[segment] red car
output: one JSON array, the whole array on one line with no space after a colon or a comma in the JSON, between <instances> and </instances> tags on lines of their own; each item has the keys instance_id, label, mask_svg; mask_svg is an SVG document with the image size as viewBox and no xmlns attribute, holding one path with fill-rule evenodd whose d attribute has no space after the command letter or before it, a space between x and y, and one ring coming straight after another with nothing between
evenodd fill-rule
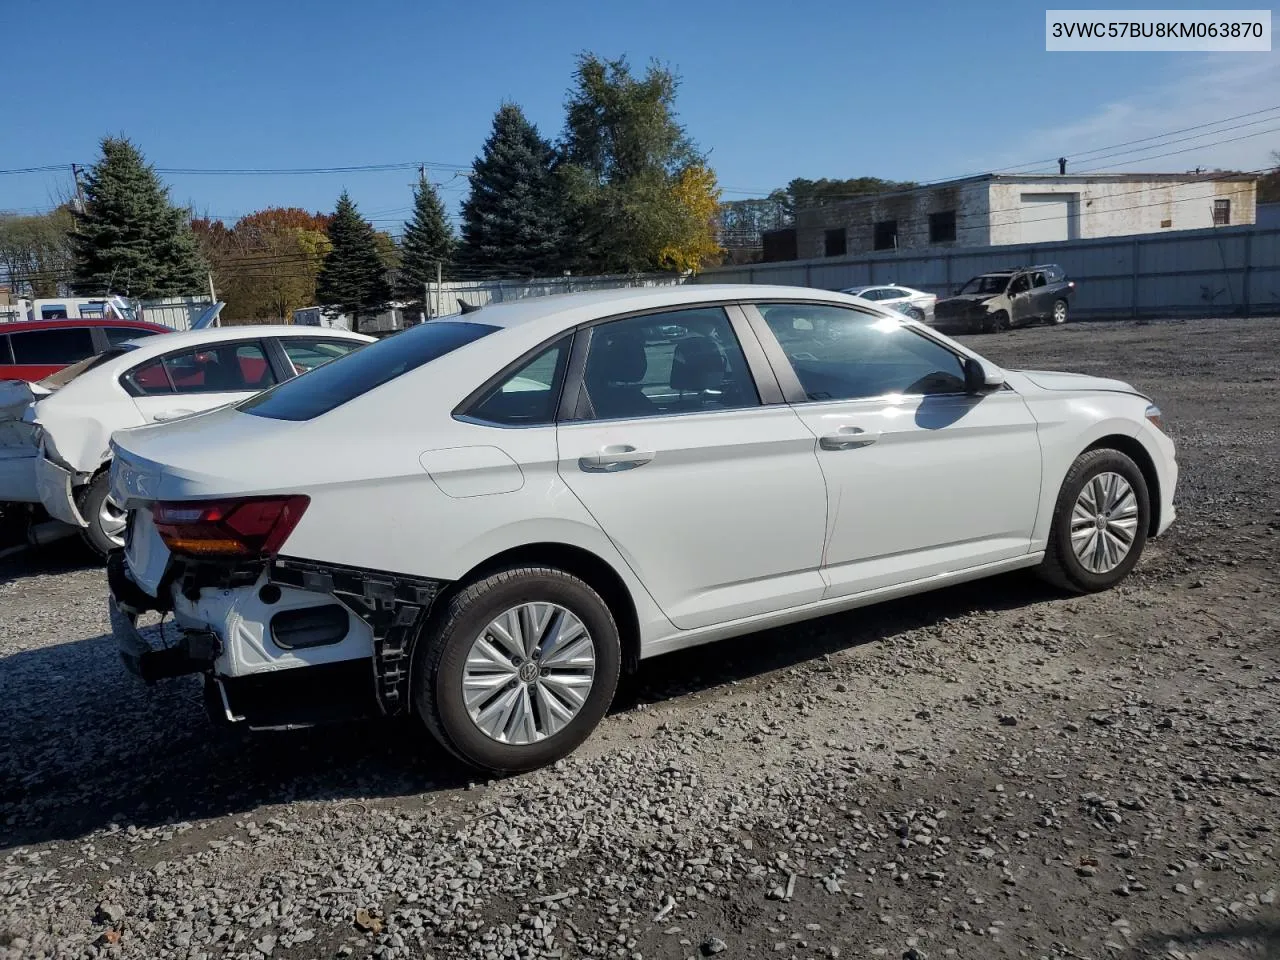
<instances>
[{"instance_id":1,"label":"red car","mask_svg":"<svg viewBox=\"0 0 1280 960\"><path fill-rule=\"evenodd\" d=\"M110 319L62 319L42 321L21 321L0 324L0 380L15 380L38 381L71 364L98 354L118 343L147 336L171 332L171 328L158 324L141 321Z\"/></svg>"}]
</instances>

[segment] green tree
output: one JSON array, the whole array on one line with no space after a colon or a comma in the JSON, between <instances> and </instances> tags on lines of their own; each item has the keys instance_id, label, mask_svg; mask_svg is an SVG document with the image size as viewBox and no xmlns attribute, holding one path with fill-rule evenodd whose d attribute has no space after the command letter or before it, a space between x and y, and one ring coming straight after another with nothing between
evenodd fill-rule
<instances>
[{"instance_id":1,"label":"green tree","mask_svg":"<svg viewBox=\"0 0 1280 960\"><path fill-rule=\"evenodd\" d=\"M198 294L204 289L207 269L190 226L190 212L170 204L168 191L137 149L128 139L107 137L101 142L102 158L88 170L85 183L86 209L77 216L77 229L72 237L74 256L73 285L77 293L88 295L121 292L140 298Z\"/></svg>"},{"instance_id":2,"label":"green tree","mask_svg":"<svg viewBox=\"0 0 1280 960\"><path fill-rule=\"evenodd\" d=\"M405 225L400 248L401 260L397 277L397 291L401 298L412 303L425 302L424 285L436 281L438 263L447 274L454 256L456 242L437 189L423 176L415 190L412 217Z\"/></svg>"},{"instance_id":3,"label":"green tree","mask_svg":"<svg viewBox=\"0 0 1280 960\"><path fill-rule=\"evenodd\" d=\"M560 174L568 204L570 231L576 240L575 259L583 268L599 272L628 272L661 269L685 258L668 256L669 251L706 249L706 223L693 216L681 196L688 196L686 170L701 169L715 181L703 157L676 118L675 101L679 80L670 70L652 63L641 78L634 77L625 58L610 61L588 54L580 57L567 103Z\"/></svg>"},{"instance_id":4,"label":"green tree","mask_svg":"<svg viewBox=\"0 0 1280 960\"><path fill-rule=\"evenodd\" d=\"M457 259L470 268L501 273L514 272L536 275L557 271L565 266L562 204L553 173L554 151L516 104L506 103L496 112L491 133L473 164L470 193L462 208L462 241Z\"/></svg>"},{"instance_id":5,"label":"green tree","mask_svg":"<svg viewBox=\"0 0 1280 960\"><path fill-rule=\"evenodd\" d=\"M380 254L375 229L363 218L345 190L340 197L329 225L329 239L331 248L324 258L317 281L317 295L321 303L335 313L344 313L351 317L352 329L358 332L361 318L384 309L390 297L387 269Z\"/></svg>"}]
</instances>

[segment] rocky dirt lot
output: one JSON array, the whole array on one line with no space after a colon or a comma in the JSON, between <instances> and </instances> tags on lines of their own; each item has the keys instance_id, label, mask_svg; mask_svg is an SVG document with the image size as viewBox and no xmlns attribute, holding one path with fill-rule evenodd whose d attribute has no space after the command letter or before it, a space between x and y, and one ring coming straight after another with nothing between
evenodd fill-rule
<instances>
[{"instance_id":1,"label":"rocky dirt lot","mask_svg":"<svg viewBox=\"0 0 1280 960\"><path fill-rule=\"evenodd\" d=\"M0 572L0 957L275 958L723 957L1060 958L1280 956L1280 593L1276 563L1280 538L1280 320L1038 328L974 341L1006 366L1072 369L1128 378L1156 397L1181 448L1180 519L1123 587L1105 595L1063 598L1028 576L1009 576L647 662L589 744L553 769L498 782L475 782L408 725L373 724L243 740L211 730L194 683L143 689L123 673L107 634L104 575L71 551L12 559Z\"/></svg>"}]
</instances>

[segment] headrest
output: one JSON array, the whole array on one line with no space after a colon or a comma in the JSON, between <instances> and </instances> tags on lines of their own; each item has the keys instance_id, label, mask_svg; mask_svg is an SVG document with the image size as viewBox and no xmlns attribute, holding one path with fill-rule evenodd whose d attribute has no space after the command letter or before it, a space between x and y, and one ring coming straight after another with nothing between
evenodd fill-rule
<instances>
[{"instance_id":1,"label":"headrest","mask_svg":"<svg viewBox=\"0 0 1280 960\"><path fill-rule=\"evenodd\" d=\"M709 337L696 336L680 340L677 344L673 356L670 385L673 389L698 392L720 386L724 381L726 370L726 361L719 348Z\"/></svg>"},{"instance_id":2,"label":"headrest","mask_svg":"<svg viewBox=\"0 0 1280 960\"><path fill-rule=\"evenodd\" d=\"M593 334L587 366L590 373L590 379L597 384L635 383L643 380L647 371L647 361L644 336L632 331L620 331Z\"/></svg>"}]
</instances>

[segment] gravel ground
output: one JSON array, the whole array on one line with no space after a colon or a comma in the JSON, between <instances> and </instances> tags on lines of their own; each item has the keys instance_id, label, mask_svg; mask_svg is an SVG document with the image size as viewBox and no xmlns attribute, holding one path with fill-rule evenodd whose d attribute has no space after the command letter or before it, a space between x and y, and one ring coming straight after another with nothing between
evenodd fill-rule
<instances>
[{"instance_id":1,"label":"gravel ground","mask_svg":"<svg viewBox=\"0 0 1280 960\"><path fill-rule=\"evenodd\" d=\"M1280 956L1278 574L1280 321L1225 321L1032 329L974 341L1006 366L1072 369L1128 378L1157 397L1180 447L1179 521L1120 590L1067 599L1018 574L649 661L588 745L554 768L500 782L475 782L407 725L372 724L244 740L210 729L193 682L142 689L123 673L107 636L104 575L68 548L0 566L0 957L202 958L451 957L869 957L1056 958Z\"/></svg>"}]
</instances>

